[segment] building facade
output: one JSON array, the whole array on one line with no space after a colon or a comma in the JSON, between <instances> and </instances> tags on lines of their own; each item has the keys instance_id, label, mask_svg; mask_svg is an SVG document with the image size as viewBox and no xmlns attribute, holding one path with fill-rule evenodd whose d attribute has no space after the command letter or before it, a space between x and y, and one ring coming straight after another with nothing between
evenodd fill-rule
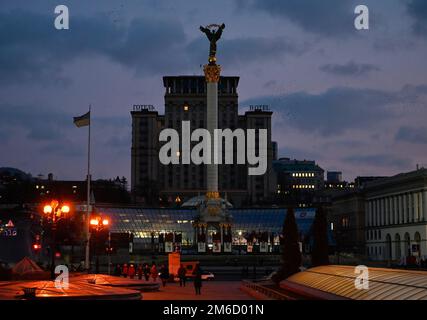
<instances>
[{"instance_id":1,"label":"building facade","mask_svg":"<svg viewBox=\"0 0 427 320\"><path fill-rule=\"evenodd\" d=\"M315 194L320 190L322 190L324 185L324 170L315 163L315 161L305 160L292 160L288 158L282 158L272 163L277 176L277 199L281 202L285 203L289 201L295 202L303 206L308 206L312 205Z\"/></svg>"},{"instance_id":2,"label":"building facade","mask_svg":"<svg viewBox=\"0 0 427 320\"><path fill-rule=\"evenodd\" d=\"M367 255L374 260L399 261L404 257L413 256L418 257L427 256L427 169L420 169L415 171L401 174L391 177L370 182L366 184L364 189L365 197L365 213L366 239Z\"/></svg>"},{"instance_id":3,"label":"building facade","mask_svg":"<svg viewBox=\"0 0 427 320\"><path fill-rule=\"evenodd\" d=\"M334 193L331 197L331 205L328 219L331 225L336 242L336 250L339 252L355 253L360 254L365 254L365 245L366 241L365 234L365 202L362 190L358 189L351 190L349 189Z\"/></svg>"},{"instance_id":4,"label":"building facade","mask_svg":"<svg viewBox=\"0 0 427 320\"><path fill-rule=\"evenodd\" d=\"M159 151L161 147L159 136L162 129L169 128L174 129L181 135L183 121L190 121L191 131L200 128L206 128L206 82L204 76L165 76L163 80L165 91L165 114L161 115L150 107L138 106L131 112L132 120L132 160L131 187L135 202L153 204L158 200L168 205L177 204L206 191L206 165L187 164L169 165L163 165L159 160ZM218 166L218 179L219 191L227 196L228 200L235 205L253 204L267 200L274 191L275 182L272 167L273 150L271 138L271 112L262 108L254 108L242 115L238 114L238 98L237 89L240 77L221 77L218 86L218 129L267 129L267 169L266 174L257 176L248 176L248 164L224 164ZM235 162L237 158L237 147L235 140L233 152ZM198 143L191 141L191 148Z\"/></svg>"}]
</instances>

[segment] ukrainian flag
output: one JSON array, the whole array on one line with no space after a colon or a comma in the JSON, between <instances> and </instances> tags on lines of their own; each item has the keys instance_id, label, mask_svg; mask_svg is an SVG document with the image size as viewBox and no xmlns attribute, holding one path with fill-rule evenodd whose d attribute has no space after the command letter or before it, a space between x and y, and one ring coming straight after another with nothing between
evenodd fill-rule
<instances>
[{"instance_id":1,"label":"ukrainian flag","mask_svg":"<svg viewBox=\"0 0 427 320\"><path fill-rule=\"evenodd\" d=\"M90 111L85 114L81 116L72 118L74 119L74 123L77 127L81 127L90 125Z\"/></svg>"}]
</instances>

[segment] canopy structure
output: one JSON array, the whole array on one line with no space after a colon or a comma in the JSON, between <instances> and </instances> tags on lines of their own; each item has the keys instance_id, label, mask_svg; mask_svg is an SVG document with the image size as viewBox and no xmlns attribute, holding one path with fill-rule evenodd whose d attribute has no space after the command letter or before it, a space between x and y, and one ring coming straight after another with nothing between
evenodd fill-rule
<instances>
[{"instance_id":1,"label":"canopy structure","mask_svg":"<svg viewBox=\"0 0 427 320\"><path fill-rule=\"evenodd\" d=\"M182 206L184 208L193 208L197 207L201 204L206 202L206 197L207 196L204 195L200 196L194 197L183 203ZM226 200L222 198L220 198L221 204L222 205L226 204L227 208L232 208L233 206L231 203Z\"/></svg>"},{"instance_id":2,"label":"canopy structure","mask_svg":"<svg viewBox=\"0 0 427 320\"><path fill-rule=\"evenodd\" d=\"M25 275L38 273L42 273L44 272L34 261L27 257L25 257L15 265L12 269L12 273L18 275Z\"/></svg>"},{"instance_id":3,"label":"canopy structure","mask_svg":"<svg viewBox=\"0 0 427 320\"><path fill-rule=\"evenodd\" d=\"M366 289L356 289L355 280L361 274L356 272L356 266L343 266L331 265L312 268L294 275L285 280L280 283L281 288L285 290L309 299L368 300L427 300L427 272L423 271L414 271L380 268L368 268L369 287Z\"/></svg>"}]
</instances>

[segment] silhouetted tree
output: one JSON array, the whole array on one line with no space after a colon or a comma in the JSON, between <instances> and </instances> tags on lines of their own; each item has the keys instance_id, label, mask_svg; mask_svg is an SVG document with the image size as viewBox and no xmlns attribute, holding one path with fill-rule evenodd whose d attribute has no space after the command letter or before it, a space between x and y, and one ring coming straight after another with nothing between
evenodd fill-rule
<instances>
[{"instance_id":1,"label":"silhouetted tree","mask_svg":"<svg viewBox=\"0 0 427 320\"><path fill-rule=\"evenodd\" d=\"M313 240L314 240L312 252L312 265L314 266L329 265L328 248L327 220L326 211L322 206L317 208L315 218L313 224Z\"/></svg>"},{"instance_id":2,"label":"silhouetted tree","mask_svg":"<svg viewBox=\"0 0 427 320\"><path fill-rule=\"evenodd\" d=\"M281 268L277 273L273 279L273 281L277 283L282 280L300 271L301 261L301 254L299 246L298 228L296 222L293 208L289 208L287 212L283 227L282 254L282 264Z\"/></svg>"}]
</instances>

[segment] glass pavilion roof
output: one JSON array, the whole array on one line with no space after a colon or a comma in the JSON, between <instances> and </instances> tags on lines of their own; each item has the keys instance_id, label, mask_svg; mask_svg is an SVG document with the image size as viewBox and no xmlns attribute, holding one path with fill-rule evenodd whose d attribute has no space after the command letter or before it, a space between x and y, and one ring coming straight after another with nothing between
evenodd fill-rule
<instances>
[{"instance_id":1,"label":"glass pavilion roof","mask_svg":"<svg viewBox=\"0 0 427 320\"><path fill-rule=\"evenodd\" d=\"M158 208L154 209L140 208L96 207L101 212L111 218L111 232L133 232L135 240L151 238L151 233L154 233L156 238L159 233L170 232L179 232L183 233L183 237L192 238L194 233L192 224L197 214L197 209L174 209ZM235 233L266 232L272 233L277 235L281 233L286 213L286 208L252 208L250 209L229 209L228 212L233 216L233 223L232 232ZM310 231L315 215L315 209L308 208L306 209L296 209L295 214L296 220L300 234L307 235Z\"/></svg>"}]
</instances>

